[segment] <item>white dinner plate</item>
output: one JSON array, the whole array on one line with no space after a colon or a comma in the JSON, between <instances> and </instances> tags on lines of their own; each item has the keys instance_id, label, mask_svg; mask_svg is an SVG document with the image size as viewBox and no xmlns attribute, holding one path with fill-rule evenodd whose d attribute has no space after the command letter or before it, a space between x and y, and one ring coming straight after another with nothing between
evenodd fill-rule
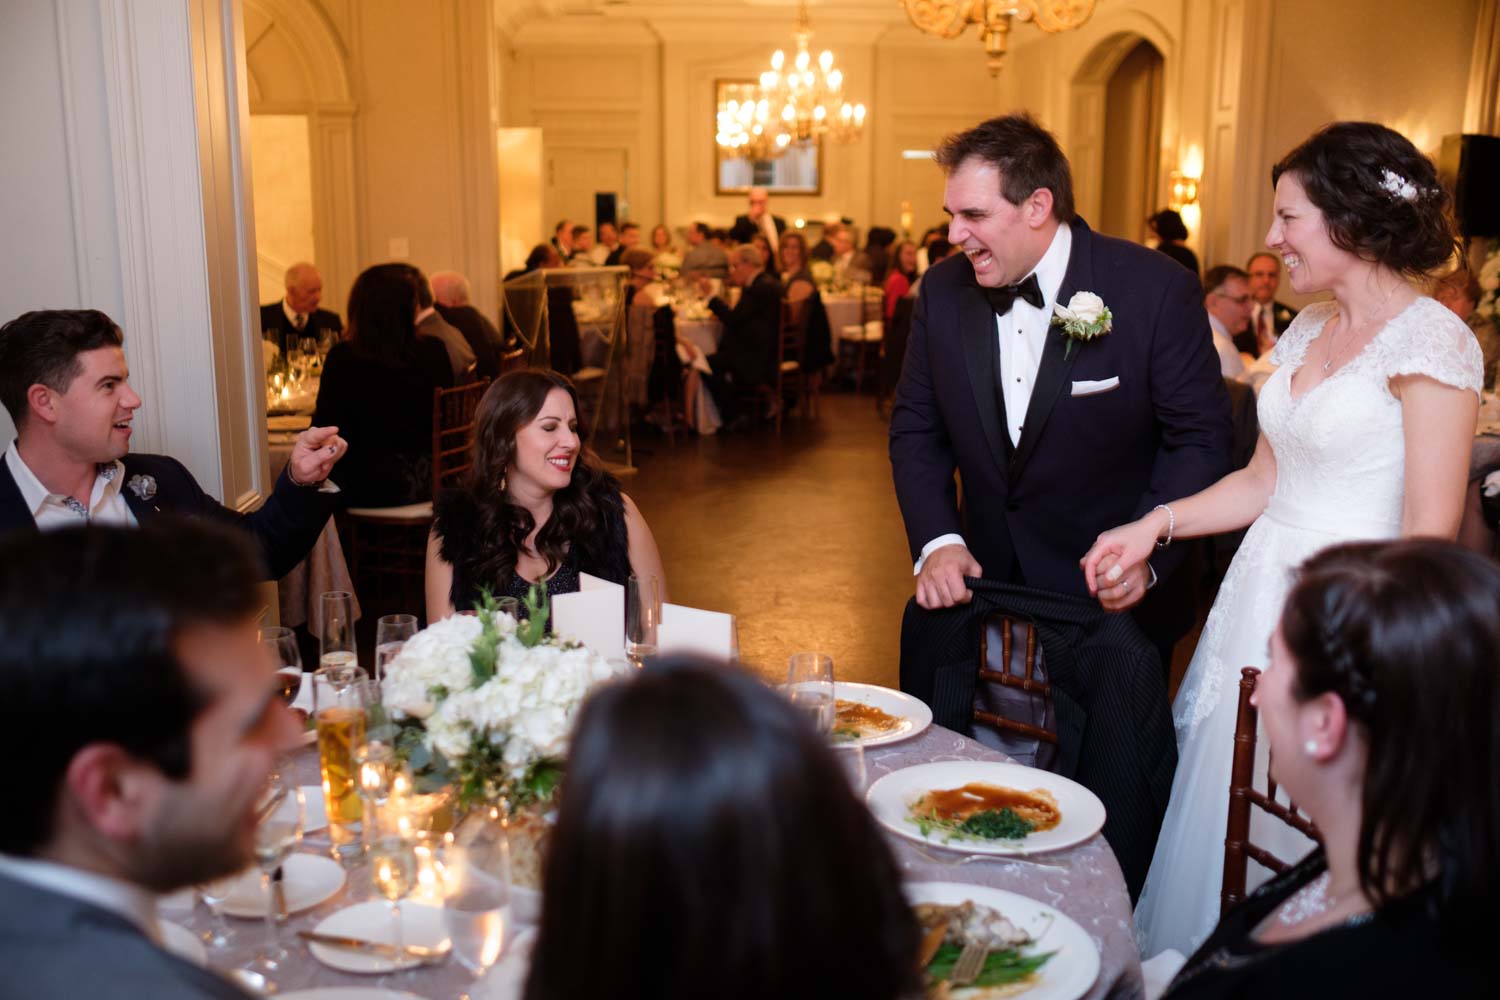
<instances>
[{"instance_id":1,"label":"white dinner plate","mask_svg":"<svg viewBox=\"0 0 1500 1000\"><path fill-rule=\"evenodd\" d=\"M1029 1000L1078 1000L1092 987L1100 971L1100 954L1091 937L1080 925L1056 909L1025 896L989 887L962 883L924 882L905 884L904 891L910 903L931 903L951 905L971 901L997 910L1019 928L1031 934L1035 942L1023 949L1023 953L1055 952L1052 958L1038 970L1035 984L1019 995Z\"/></svg>"},{"instance_id":2,"label":"white dinner plate","mask_svg":"<svg viewBox=\"0 0 1500 1000\"><path fill-rule=\"evenodd\" d=\"M835 699L866 704L901 719L900 725L891 731L844 742L857 742L869 747L899 742L918 735L931 725L933 718L930 707L916 697L897 690L877 685L835 681Z\"/></svg>"},{"instance_id":3,"label":"white dinner plate","mask_svg":"<svg viewBox=\"0 0 1500 1000\"><path fill-rule=\"evenodd\" d=\"M207 957L203 942L196 934L179 924L164 920L158 920L162 946L166 950L198 966L207 967Z\"/></svg>"},{"instance_id":4,"label":"white dinner plate","mask_svg":"<svg viewBox=\"0 0 1500 1000\"><path fill-rule=\"evenodd\" d=\"M297 913L322 903L338 892L345 883L345 870L329 857L307 853L293 853L283 865L283 889L288 913ZM266 903L258 869L252 868L241 874L222 908L224 913L232 917L264 919Z\"/></svg>"},{"instance_id":5,"label":"white dinner plate","mask_svg":"<svg viewBox=\"0 0 1500 1000\"><path fill-rule=\"evenodd\" d=\"M871 812L882 825L902 836L938 848L974 854L1025 855L1053 851L1079 844L1097 834L1105 821L1105 809L1098 797L1078 783L1054 773L1017 764L982 761L947 761L917 765L890 773L876 781L868 790L867 801ZM909 804L926 792L960 787L972 781L1023 790L1046 789L1056 798L1062 819L1054 829L1034 833L1019 841L993 841L952 838L944 831L934 830L925 835L909 817Z\"/></svg>"},{"instance_id":6,"label":"white dinner plate","mask_svg":"<svg viewBox=\"0 0 1500 1000\"><path fill-rule=\"evenodd\" d=\"M316 933L353 937L380 943L394 943L394 931L390 906L382 900L375 899L336 911L316 926ZM400 904L403 944L439 948L449 946L449 939L441 909L407 901ZM318 961L333 968L352 973L377 974L395 971L399 966L394 958L309 941L309 950ZM413 968L423 963L415 958L401 960L399 968Z\"/></svg>"},{"instance_id":7,"label":"white dinner plate","mask_svg":"<svg viewBox=\"0 0 1500 1000\"><path fill-rule=\"evenodd\" d=\"M278 994L279 1000L423 1000L416 995L406 992L374 987L338 986L300 990Z\"/></svg>"}]
</instances>

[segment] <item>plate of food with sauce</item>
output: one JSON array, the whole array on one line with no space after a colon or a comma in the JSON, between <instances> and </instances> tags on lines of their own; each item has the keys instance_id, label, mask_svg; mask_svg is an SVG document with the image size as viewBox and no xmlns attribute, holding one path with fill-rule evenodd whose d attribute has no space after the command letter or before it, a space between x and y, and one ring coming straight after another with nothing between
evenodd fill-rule
<instances>
[{"instance_id":1,"label":"plate of food with sauce","mask_svg":"<svg viewBox=\"0 0 1500 1000\"><path fill-rule=\"evenodd\" d=\"M835 685L835 720L830 734L836 742L858 742L867 747L899 742L918 735L931 725L933 716L930 708L922 701L906 693L877 685L838 681Z\"/></svg>"},{"instance_id":2,"label":"plate of food with sauce","mask_svg":"<svg viewBox=\"0 0 1500 1000\"><path fill-rule=\"evenodd\" d=\"M1099 832L1105 820L1105 807L1093 793L1076 782L1054 773L1016 764L985 761L944 761L918 765L893 772L873 783L867 793L868 806L878 822L899 835L936 847L970 854L1027 855L1063 849L1085 841Z\"/></svg>"}]
</instances>

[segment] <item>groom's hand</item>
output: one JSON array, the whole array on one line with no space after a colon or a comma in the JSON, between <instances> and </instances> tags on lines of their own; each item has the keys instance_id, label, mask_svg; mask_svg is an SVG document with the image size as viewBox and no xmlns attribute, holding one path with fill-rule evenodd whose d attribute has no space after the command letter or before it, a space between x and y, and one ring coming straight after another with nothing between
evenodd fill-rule
<instances>
[{"instance_id":1,"label":"groom's hand","mask_svg":"<svg viewBox=\"0 0 1500 1000\"><path fill-rule=\"evenodd\" d=\"M1114 555L1107 555L1099 562L1097 579L1098 585L1096 596L1103 608L1110 612L1126 611L1144 598L1150 583L1150 572L1148 564L1144 562L1137 563L1130 570L1121 572Z\"/></svg>"},{"instance_id":2,"label":"groom's hand","mask_svg":"<svg viewBox=\"0 0 1500 1000\"><path fill-rule=\"evenodd\" d=\"M972 594L964 582L964 577L982 577L982 568L965 546L951 543L934 550L928 555L916 579L916 601L925 609L945 608L970 601Z\"/></svg>"}]
</instances>

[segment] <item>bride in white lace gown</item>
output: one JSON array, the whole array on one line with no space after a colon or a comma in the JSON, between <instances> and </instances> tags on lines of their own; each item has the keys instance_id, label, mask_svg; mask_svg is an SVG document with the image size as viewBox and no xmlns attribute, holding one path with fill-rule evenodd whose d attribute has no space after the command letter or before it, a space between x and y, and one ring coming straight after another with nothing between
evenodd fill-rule
<instances>
[{"instance_id":1,"label":"bride in white lace gown","mask_svg":"<svg viewBox=\"0 0 1500 1000\"><path fill-rule=\"evenodd\" d=\"M1135 917L1143 956L1173 948L1188 956L1205 940L1218 918L1239 670L1263 666L1294 568L1315 551L1343 541L1418 534L1454 537L1461 514L1483 366L1480 348L1466 325L1431 298L1419 297L1406 280L1442 266L1454 240L1442 214L1444 199L1431 166L1404 138L1379 126L1347 123L1321 130L1278 165L1274 220L1266 243L1282 256L1297 292L1333 291L1334 300L1311 305L1298 315L1271 354L1278 368L1263 387L1257 407L1262 435L1250 465L1193 497L1158 508L1138 521L1102 535L1084 562L1091 587L1106 587L1163 539L1207 535L1251 525L1221 586L1173 708L1180 755L1169 806ZM1298 860L1313 845L1283 824L1255 825L1251 839L1285 860ZM1265 740L1258 741L1257 775L1265 774ZM1251 862L1252 887L1270 874ZM1330 217L1343 230L1337 242L1329 233Z\"/></svg>"}]
</instances>

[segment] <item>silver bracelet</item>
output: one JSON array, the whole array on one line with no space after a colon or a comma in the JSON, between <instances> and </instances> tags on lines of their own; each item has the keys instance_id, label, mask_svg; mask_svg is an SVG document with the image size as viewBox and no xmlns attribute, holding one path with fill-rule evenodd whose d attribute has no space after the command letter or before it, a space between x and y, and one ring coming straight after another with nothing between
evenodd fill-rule
<instances>
[{"instance_id":1,"label":"silver bracelet","mask_svg":"<svg viewBox=\"0 0 1500 1000\"><path fill-rule=\"evenodd\" d=\"M1153 508L1153 512L1156 510L1164 510L1168 513L1169 521L1168 530L1165 541L1158 540L1154 543L1158 549L1164 549L1170 545L1172 541L1175 528L1175 516L1170 506L1166 504L1158 504Z\"/></svg>"}]
</instances>

